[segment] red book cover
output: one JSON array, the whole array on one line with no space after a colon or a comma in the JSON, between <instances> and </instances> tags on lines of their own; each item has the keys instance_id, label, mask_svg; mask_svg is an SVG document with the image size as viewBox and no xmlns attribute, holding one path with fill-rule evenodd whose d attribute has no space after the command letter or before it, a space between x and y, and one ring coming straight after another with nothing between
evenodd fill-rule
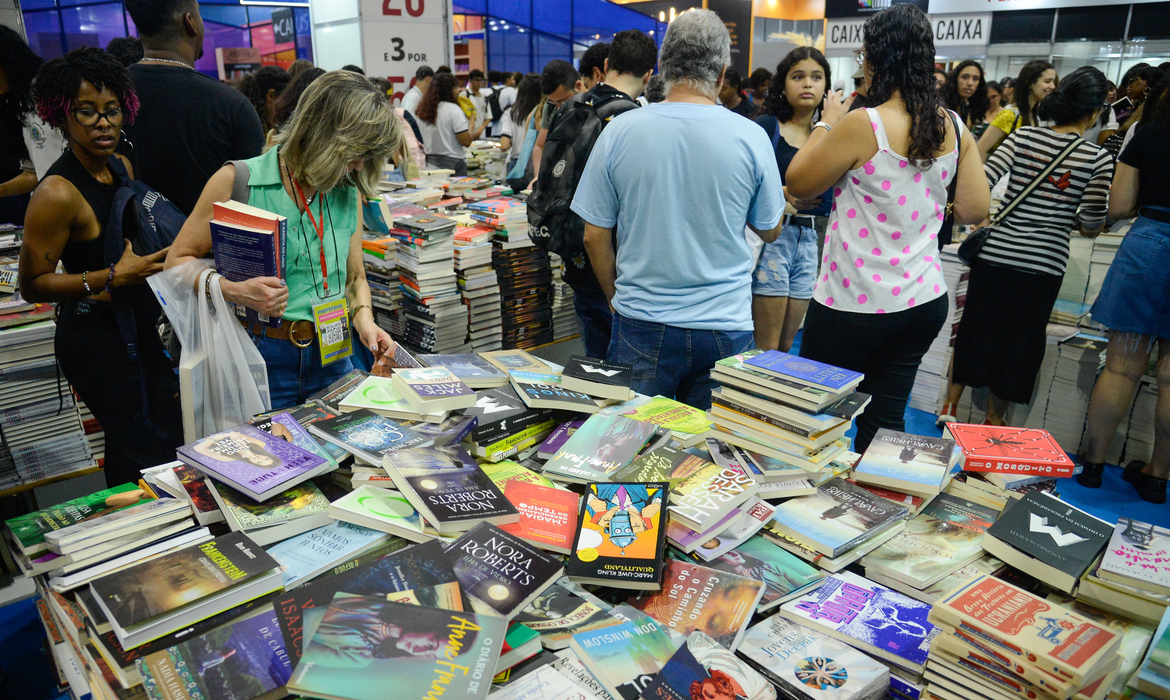
<instances>
[{"instance_id":1,"label":"red book cover","mask_svg":"<svg viewBox=\"0 0 1170 700\"><path fill-rule=\"evenodd\" d=\"M502 529L543 549L567 554L571 551L579 505L579 497L574 492L544 486L534 483L512 480L505 485L505 497L519 510L520 518L517 523L498 526Z\"/></svg>"},{"instance_id":2,"label":"red book cover","mask_svg":"<svg viewBox=\"0 0 1170 700\"><path fill-rule=\"evenodd\" d=\"M1042 429L950 423L948 429L952 437L964 453L964 470L982 472L993 472L1026 475L1042 475L1052 477L1069 477L1073 475L1074 464L1062 448L1047 431Z\"/></svg>"}]
</instances>

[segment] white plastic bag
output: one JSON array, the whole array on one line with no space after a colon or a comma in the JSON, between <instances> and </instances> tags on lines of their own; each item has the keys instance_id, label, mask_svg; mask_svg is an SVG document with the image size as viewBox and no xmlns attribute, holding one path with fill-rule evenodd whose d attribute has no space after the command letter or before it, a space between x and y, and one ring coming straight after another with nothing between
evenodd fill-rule
<instances>
[{"instance_id":1,"label":"white plastic bag","mask_svg":"<svg viewBox=\"0 0 1170 700\"><path fill-rule=\"evenodd\" d=\"M184 442L192 442L213 433L244 423L257 414L271 409L265 361L237 320L233 307L223 299L218 276L212 279L210 304L204 292L207 276L214 273L209 261L195 260L149 278L149 283L169 319L182 347L180 370L184 426Z\"/></svg>"}]
</instances>

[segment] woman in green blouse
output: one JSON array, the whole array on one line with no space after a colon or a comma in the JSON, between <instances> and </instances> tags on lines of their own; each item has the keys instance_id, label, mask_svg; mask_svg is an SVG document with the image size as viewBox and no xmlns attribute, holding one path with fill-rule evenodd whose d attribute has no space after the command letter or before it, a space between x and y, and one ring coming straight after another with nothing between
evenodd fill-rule
<instances>
[{"instance_id":1,"label":"woman in green blouse","mask_svg":"<svg viewBox=\"0 0 1170 700\"><path fill-rule=\"evenodd\" d=\"M305 91L295 112L263 155L247 161L250 205L287 217L285 279L259 277L237 282L217 277L225 300L283 320L279 329L260 324L244 324L266 361L273 408L297 405L353 368L345 350L323 363L320 343L324 338L327 352L341 336L363 343L376 357L395 350L393 340L374 323L362 256L361 197L373 198L386 161L402 144L401 126L386 95L364 77L348 71L335 71L321 76ZM210 226L214 203L230 201L236 176L236 167L228 163L209 180L197 205L170 250L167 267L205 256L212 250ZM353 328L349 334L346 316L336 310L343 299Z\"/></svg>"}]
</instances>

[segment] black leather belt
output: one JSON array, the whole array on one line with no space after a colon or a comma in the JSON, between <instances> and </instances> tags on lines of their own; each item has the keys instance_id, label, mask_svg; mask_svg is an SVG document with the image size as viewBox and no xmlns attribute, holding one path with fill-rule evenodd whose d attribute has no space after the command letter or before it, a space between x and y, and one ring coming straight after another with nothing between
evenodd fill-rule
<instances>
[{"instance_id":1,"label":"black leather belt","mask_svg":"<svg viewBox=\"0 0 1170 700\"><path fill-rule=\"evenodd\" d=\"M806 227L811 228L815 228L815 218L811 216L797 215L791 215L785 214L783 221L783 225L787 226L789 225Z\"/></svg>"},{"instance_id":2,"label":"black leather belt","mask_svg":"<svg viewBox=\"0 0 1170 700\"><path fill-rule=\"evenodd\" d=\"M1164 223L1170 223L1170 211L1166 211L1161 209L1157 209L1152 207L1141 207L1139 211L1140 216Z\"/></svg>"}]
</instances>

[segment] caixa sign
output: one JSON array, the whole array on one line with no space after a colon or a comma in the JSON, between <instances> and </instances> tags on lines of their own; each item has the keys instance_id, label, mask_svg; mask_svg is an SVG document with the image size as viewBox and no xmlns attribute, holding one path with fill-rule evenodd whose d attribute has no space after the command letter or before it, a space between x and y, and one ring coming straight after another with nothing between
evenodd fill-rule
<instances>
[{"instance_id":1,"label":"caixa sign","mask_svg":"<svg viewBox=\"0 0 1170 700\"><path fill-rule=\"evenodd\" d=\"M974 13L972 14L933 14L929 15L935 39L935 48L955 46L972 46L987 45L989 37L992 13ZM865 16L855 18L826 19L825 47L827 51L860 49L863 45Z\"/></svg>"}]
</instances>

